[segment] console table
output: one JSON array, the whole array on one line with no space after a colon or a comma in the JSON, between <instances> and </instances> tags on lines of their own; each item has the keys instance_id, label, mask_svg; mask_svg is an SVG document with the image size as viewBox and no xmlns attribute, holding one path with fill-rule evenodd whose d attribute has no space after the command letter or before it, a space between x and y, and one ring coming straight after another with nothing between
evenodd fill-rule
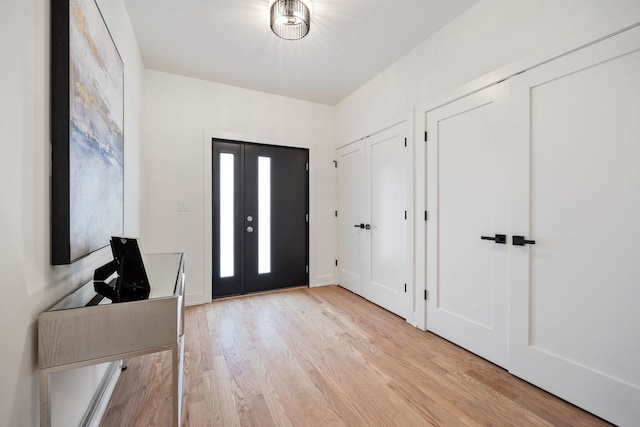
<instances>
[{"instance_id":1,"label":"console table","mask_svg":"<svg viewBox=\"0 0 640 427\"><path fill-rule=\"evenodd\" d=\"M114 303L105 298L96 305L86 306L96 296L92 280L64 298L47 311L40 314L38 320L38 356L40 372L40 412L41 426L50 426L49 374L75 368L134 357L150 353L171 350L173 354L172 372L173 426L179 426L181 413L183 357L184 351L184 255L180 253L167 254L147 254L145 265L151 288L149 299L138 301Z\"/></svg>"}]
</instances>

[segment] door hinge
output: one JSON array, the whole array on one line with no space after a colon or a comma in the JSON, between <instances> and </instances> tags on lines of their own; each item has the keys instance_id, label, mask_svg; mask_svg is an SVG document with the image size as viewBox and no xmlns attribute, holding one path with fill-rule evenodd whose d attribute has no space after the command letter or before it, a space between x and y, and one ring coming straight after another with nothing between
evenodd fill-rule
<instances>
[{"instance_id":1,"label":"door hinge","mask_svg":"<svg viewBox=\"0 0 640 427\"><path fill-rule=\"evenodd\" d=\"M404 287L404 292L407 293L407 285L405 282Z\"/></svg>"},{"instance_id":2,"label":"door hinge","mask_svg":"<svg viewBox=\"0 0 640 427\"><path fill-rule=\"evenodd\" d=\"M424 137L425 142L429 141L428 140L428 132L426 131L425 130Z\"/></svg>"},{"instance_id":3,"label":"door hinge","mask_svg":"<svg viewBox=\"0 0 640 427\"><path fill-rule=\"evenodd\" d=\"M308 173L309 169L309 164L307 161L305 164L305 169Z\"/></svg>"},{"instance_id":4,"label":"door hinge","mask_svg":"<svg viewBox=\"0 0 640 427\"><path fill-rule=\"evenodd\" d=\"M305 217L307 224L309 221L309 214L306 214Z\"/></svg>"},{"instance_id":5,"label":"door hinge","mask_svg":"<svg viewBox=\"0 0 640 427\"><path fill-rule=\"evenodd\" d=\"M425 221L428 221L429 219L429 212L425 210L424 213L424 217Z\"/></svg>"},{"instance_id":6,"label":"door hinge","mask_svg":"<svg viewBox=\"0 0 640 427\"><path fill-rule=\"evenodd\" d=\"M335 266L338 266L338 261L336 258L335 262Z\"/></svg>"},{"instance_id":7,"label":"door hinge","mask_svg":"<svg viewBox=\"0 0 640 427\"><path fill-rule=\"evenodd\" d=\"M404 146L407 147L407 138L404 138Z\"/></svg>"},{"instance_id":8,"label":"door hinge","mask_svg":"<svg viewBox=\"0 0 640 427\"><path fill-rule=\"evenodd\" d=\"M404 214L404 219L407 220L407 212L405 209Z\"/></svg>"},{"instance_id":9,"label":"door hinge","mask_svg":"<svg viewBox=\"0 0 640 427\"><path fill-rule=\"evenodd\" d=\"M334 167L337 168L338 167L338 163L335 159L333 162L334 163Z\"/></svg>"},{"instance_id":10,"label":"door hinge","mask_svg":"<svg viewBox=\"0 0 640 427\"><path fill-rule=\"evenodd\" d=\"M428 292L425 288L424 293L424 300L427 301L428 301Z\"/></svg>"},{"instance_id":11,"label":"door hinge","mask_svg":"<svg viewBox=\"0 0 640 427\"><path fill-rule=\"evenodd\" d=\"M339 211L335 210L335 217L338 217L338 212Z\"/></svg>"},{"instance_id":12,"label":"door hinge","mask_svg":"<svg viewBox=\"0 0 640 427\"><path fill-rule=\"evenodd\" d=\"M309 272L309 266L307 265L306 264L305 269L306 274L310 273Z\"/></svg>"}]
</instances>

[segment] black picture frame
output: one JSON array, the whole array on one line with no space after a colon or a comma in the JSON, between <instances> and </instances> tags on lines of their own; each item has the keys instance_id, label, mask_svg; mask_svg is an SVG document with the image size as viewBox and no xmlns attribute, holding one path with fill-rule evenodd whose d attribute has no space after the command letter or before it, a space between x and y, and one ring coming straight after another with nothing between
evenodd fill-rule
<instances>
[{"instance_id":1,"label":"black picture frame","mask_svg":"<svg viewBox=\"0 0 640 427\"><path fill-rule=\"evenodd\" d=\"M69 264L93 252L109 245L111 235L122 235L124 226L124 64L99 8L95 0L51 0L51 261L52 265Z\"/></svg>"}]
</instances>

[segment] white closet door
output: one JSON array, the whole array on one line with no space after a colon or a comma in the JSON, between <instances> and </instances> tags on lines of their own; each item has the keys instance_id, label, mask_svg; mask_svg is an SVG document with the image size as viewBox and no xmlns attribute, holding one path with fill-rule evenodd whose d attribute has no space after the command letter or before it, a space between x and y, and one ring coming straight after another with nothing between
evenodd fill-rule
<instances>
[{"instance_id":1,"label":"white closet door","mask_svg":"<svg viewBox=\"0 0 640 427\"><path fill-rule=\"evenodd\" d=\"M369 214L366 222L370 228L366 230L369 246L367 255L370 262L367 274L367 285L364 296L373 302L406 319L412 311L407 282L407 270L412 259L407 247L408 217L408 190L411 177L410 160L407 154L408 150L405 145L404 130L405 125L401 124L366 139L366 192L365 211Z\"/></svg>"},{"instance_id":2,"label":"white closet door","mask_svg":"<svg viewBox=\"0 0 640 427\"><path fill-rule=\"evenodd\" d=\"M427 288L429 295L427 306L427 329L505 368L508 361L508 245L503 241L481 240L481 235L491 239L507 233L509 153L500 120L505 115L506 83L502 83L427 113L427 128L430 136L427 145L427 206L430 216L427 226Z\"/></svg>"},{"instance_id":3,"label":"white closet door","mask_svg":"<svg viewBox=\"0 0 640 427\"><path fill-rule=\"evenodd\" d=\"M360 141L338 149L338 217L339 223L338 284L406 319L412 314L412 300L407 279L412 260L407 242L410 225L408 214L408 198L412 191L411 160L408 155L408 149L405 145L406 123L401 123Z\"/></svg>"},{"instance_id":4,"label":"white closet door","mask_svg":"<svg viewBox=\"0 0 640 427\"><path fill-rule=\"evenodd\" d=\"M546 64L514 78L511 83L514 152L512 162L511 233L536 242L525 246L512 246L510 309L510 372L618 425L638 425L640 412L640 28L636 28Z\"/></svg>"},{"instance_id":5,"label":"white closet door","mask_svg":"<svg viewBox=\"0 0 640 427\"><path fill-rule=\"evenodd\" d=\"M365 254L368 236L364 228L354 227L365 222L363 176L364 178L364 145L361 141L337 150L338 164L337 174L338 194L338 284L355 293L361 294L364 288Z\"/></svg>"}]
</instances>

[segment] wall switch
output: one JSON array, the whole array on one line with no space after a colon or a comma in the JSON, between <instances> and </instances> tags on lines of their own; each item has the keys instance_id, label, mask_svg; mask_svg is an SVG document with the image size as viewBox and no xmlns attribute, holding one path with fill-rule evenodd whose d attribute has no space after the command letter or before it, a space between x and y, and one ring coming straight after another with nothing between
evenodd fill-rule
<instances>
[{"instance_id":1,"label":"wall switch","mask_svg":"<svg viewBox=\"0 0 640 427\"><path fill-rule=\"evenodd\" d=\"M176 204L176 208L178 212L185 212L189 211L189 205L187 201L177 201Z\"/></svg>"}]
</instances>

